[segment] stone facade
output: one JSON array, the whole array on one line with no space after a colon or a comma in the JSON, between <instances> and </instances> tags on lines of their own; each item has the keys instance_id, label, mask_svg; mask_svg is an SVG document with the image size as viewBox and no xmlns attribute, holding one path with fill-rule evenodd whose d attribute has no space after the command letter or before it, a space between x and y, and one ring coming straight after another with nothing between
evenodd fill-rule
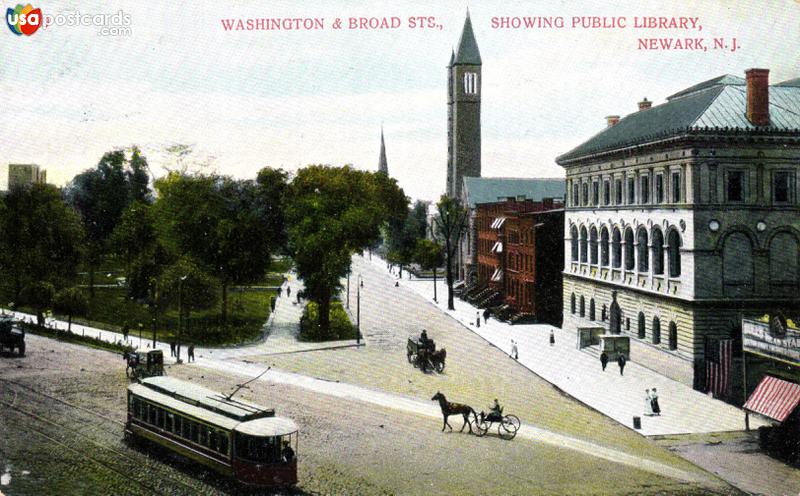
<instances>
[{"instance_id":1,"label":"stone facade","mask_svg":"<svg viewBox=\"0 0 800 496\"><path fill-rule=\"evenodd\" d=\"M602 324L615 289L622 312L622 332L631 335L633 359L668 376L702 389L701 372L707 340L731 338L740 345L740 317L800 306L800 231L798 227L800 179L800 131L766 127L714 128L673 130L654 140L657 133L624 142L625 136L603 142L603 133L592 139L605 145L605 149L588 153L586 144L557 160L566 169L569 200L565 219L564 326L570 329L590 321ZM645 127L656 129L660 119L668 119L666 112L648 106L611 126L622 126L628 118L634 121L630 129ZM663 105L674 112L699 96L689 92ZM800 101L800 88L796 91L775 90L775 96ZM697 91L732 91L722 85ZM731 104L727 101L713 100L710 107ZM733 94L739 94L741 84L734 83ZM736 116L745 114L744 105L736 111ZM699 121L705 117L698 107Z\"/></svg>"}]
</instances>

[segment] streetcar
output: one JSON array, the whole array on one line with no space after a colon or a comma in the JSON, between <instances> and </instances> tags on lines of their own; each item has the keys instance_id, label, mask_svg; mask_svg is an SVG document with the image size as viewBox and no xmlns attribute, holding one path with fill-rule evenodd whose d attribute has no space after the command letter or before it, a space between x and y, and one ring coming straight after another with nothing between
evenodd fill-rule
<instances>
[{"instance_id":1,"label":"streetcar","mask_svg":"<svg viewBox=\"0 0 800 496\"><path fill-rule=\"evenodd\" d=\"M270 487L290 486L297 483L297 459L298 427L291 419L275 416L274 410L227 396L198 385L167 376L154 376L128 386L125 438L129 440L143 439L157 444L247 485Z\"/></svg>"}]
</instances>

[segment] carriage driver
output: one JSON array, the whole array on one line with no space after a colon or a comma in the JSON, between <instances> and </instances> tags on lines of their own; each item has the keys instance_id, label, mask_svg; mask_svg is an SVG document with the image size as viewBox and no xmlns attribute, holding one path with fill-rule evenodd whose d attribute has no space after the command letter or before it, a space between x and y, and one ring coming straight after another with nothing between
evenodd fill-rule
<instances>
[{"instance_id":1,"label":"carriage driver","mask_svg":"<svg viewBox=\"0 0 800 496\"><path fill-rule=\"evenodd\" d=\"M423 329L420 336L419 341L420 346L424 348L427 348L429 341L426 330L424 329Z\"/></svg>"},{"instance_id":2,"label":"carriage driver","mask_svg":"<svg viewBox=\"0 0 800 496\"><path fill-rule=\"evenodd\" d=\"M494 403L491 407L487 419L498 420L503 417L502 416L503 407L499 404L498 399L494 398Z\"/></svg>"}]
</instances>

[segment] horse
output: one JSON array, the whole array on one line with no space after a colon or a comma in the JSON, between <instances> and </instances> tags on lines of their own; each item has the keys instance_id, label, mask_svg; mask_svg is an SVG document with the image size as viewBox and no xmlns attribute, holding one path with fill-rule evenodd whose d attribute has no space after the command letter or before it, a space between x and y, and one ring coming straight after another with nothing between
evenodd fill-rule
<instances>
[{"instance_id":1,"label":"horse","mask_svg":"<svg viewBox=\"0 0 800 496\"><path fill-rule=\"evenodd\" d=\"M477 424L477 414L470 406L463 404L447 402L446 397L440 392L438 392L430 399L433 401L438 401L442 410L443 420L443 424L442 431L444 431L446 426L453 430L448 421L448 417L451 415L459 414L463 416L464 422L459 432L463 432L464 426L469 426L469 432L472 433L471 423L469 421L469 415L472 414Z\"/></svg>"},{"instance_id":2,"label":"horse","mask_svg":"<svg viewBox=\"0 0 800 496\"><path fill-rule=\"evenodd\" d=\"M446 348L442 348L438 350L431 353L429 357L430 362L437 371L441 372L444 368L445 361L446 357Z\"/></svg>"}]
</instances>

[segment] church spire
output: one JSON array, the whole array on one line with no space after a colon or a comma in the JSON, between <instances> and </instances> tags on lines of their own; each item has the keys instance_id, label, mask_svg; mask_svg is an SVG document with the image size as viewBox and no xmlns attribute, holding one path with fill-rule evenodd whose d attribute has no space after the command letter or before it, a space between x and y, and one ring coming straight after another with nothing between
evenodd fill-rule
<instances>
[{"instance_id":1,"label":"church spire","mask_svg":"<svg viewBox=\"0 0 800 496\"><path fill-rule=\"evenodd\" d=\"M467 14L455 58L454 65L482 65L482 62L469 15L468 9Z\"/></svg>"},{"instance_id":2,"label":"church spire","mask_svg":"<svg viewBox=\"0 0 800 496\"><path fill-rule=\"evenodd\" d=\"M384 174L388 175L388 165L386 155L383 127L381 125L381 144L379 161L378 172L384 173Z\"/></svg>"}]
</instances>

